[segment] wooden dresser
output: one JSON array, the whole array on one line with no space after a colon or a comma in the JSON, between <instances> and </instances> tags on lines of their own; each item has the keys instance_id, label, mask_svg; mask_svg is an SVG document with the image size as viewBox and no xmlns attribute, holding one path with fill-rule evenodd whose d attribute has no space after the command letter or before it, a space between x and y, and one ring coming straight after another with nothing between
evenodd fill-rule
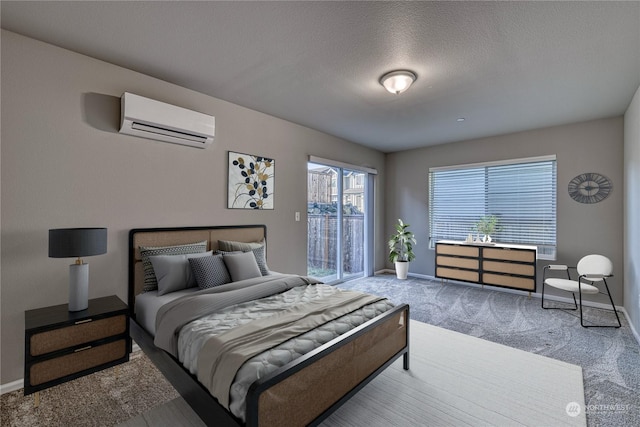
<instances>
[{"instance_id":1,"label":"wooden dresser","mask_svg":"<svg viewBox=\"0 0 640 427\"><path fill-rule=\"evenodd\" d=\"M436 278L450 279L528 291L536 292L536 266L537 250L535 246L500 244L470 244L454 241L438 241L436 245Z\"/></svg>"},{"instance_id":2,"label":"wooden dresser","mask_svg":"<svg viewBox=\"0 0 640 427\"><path fill-rule=\"evenodd\" d=\"M25 395L128 361L131 348L131 340L129 336L128 306L115 296L109 296L90 300L88 309L77 312L69 312L66 304L25 311L25 360L24 391Z\"/></svg>"}]
</instances>

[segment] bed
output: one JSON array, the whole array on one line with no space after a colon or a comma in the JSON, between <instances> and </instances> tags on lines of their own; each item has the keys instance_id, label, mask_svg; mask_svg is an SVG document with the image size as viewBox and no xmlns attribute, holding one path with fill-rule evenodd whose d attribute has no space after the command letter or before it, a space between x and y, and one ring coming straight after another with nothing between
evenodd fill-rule
<instances>
[{"instance_id":1,"label":"bed","mask_svg":"<svg viewBox=\"0 0 640 427\"><path fill-rule=\"evenodd\" d=\"M326 337L312 349L279 366L271 367L269 372L249 380L241 405L232 402L233 393L228 392L230 402L214 397L206 380L199 381L200 371L196 372L183 357L184 350L176 350L177 342L188 340L192 334L198 343L199 325L206 320L216 322L217 316L232 318L245 310L241 304L254 304L253 296L238 300L237 294L262 293L266 287L283 287L287 290L259 300L264 306L270 298L292 304L290 294L306 299L308 294L327 293L329 298L336 298L334 287L315 283L313 279L268 271L263 278L249 278L204 290L189 288L157 295L160 290L145 292L145 263L148 259L140 249L190 245L196 242L204 243L208 254L214 253L226 242L261 242L266 255L266 226L261 225L160 228L137 228L129 232L129 301L132 337L167 379L207 425L224 426L271 426L316 425L320 423L382 371L402 355L404 370L409 370L409 305L401 305L384 308L385 300L365 295L367 305L354 312L350 302L331 303L331 310L323 310L319 316L334 315L327 325L340 322L345 318L338 311L349 312L358 321L349 330L341 331L342 326L336 328L339 336L327 338L326 331L290 332L299 339L310 335ZM241 303L211 313L212 320L196 315L204 299L219 301L223 295ZM193 319L180 320L180 334L167 332L167 327L184 312L193 313ZM195 364L200 369L206 369L202 351ZM236 389L242 371L238 370L232 387ZM264 328L270 327L268 321L260 320L251 324L264 324ZM255 358L264 357L262 353L242 365L243 370ZM202 344L202 348L217 340L216 336ZM275 348L263 353L283 354ZM252 250L244 249L237 257L244 256ZM286 330L273 323L273 330ZM325 299L312 302L330 304ZM223 376L227 374L228 369L220 369Z\"/></svg>"}]
</instances>

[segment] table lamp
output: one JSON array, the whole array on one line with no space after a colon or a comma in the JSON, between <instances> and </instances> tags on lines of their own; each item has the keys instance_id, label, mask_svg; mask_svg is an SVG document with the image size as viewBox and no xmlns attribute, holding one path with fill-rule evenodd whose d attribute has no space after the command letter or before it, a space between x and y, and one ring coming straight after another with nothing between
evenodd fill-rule
<instances>
[{"instance_id":1,"label":"table lamp","mask_svg":"<svg viewBox=\"0 0 640 427\"><path fill-rule=\"evenodd\" d=\"M88 293L89 265L83 262L81 257L97 255L106 253L107 249L107 228L67 228L65 229L49 229L49 257L56 258L62 258L77 257L76 263L69 266L69 311L73 312L88 309Z\"/></svg>"}]
</instances>

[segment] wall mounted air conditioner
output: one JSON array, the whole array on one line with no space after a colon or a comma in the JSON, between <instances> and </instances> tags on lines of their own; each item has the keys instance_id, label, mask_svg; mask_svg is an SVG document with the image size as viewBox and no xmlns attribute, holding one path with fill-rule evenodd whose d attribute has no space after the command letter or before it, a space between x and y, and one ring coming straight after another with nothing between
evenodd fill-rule
<instances>
[{"instance_id":1,"label":"wall mounted air conditioner","mask_svg":"<svg viewBox=\"0 0 640 427\"><path fill-rule=\"evenodd\" d=\"M215 117L126 92L121 96L121 124L120 133L167 142L201 148L206 148L213 142L215 131Z\"/></svg>"}]
</instances>

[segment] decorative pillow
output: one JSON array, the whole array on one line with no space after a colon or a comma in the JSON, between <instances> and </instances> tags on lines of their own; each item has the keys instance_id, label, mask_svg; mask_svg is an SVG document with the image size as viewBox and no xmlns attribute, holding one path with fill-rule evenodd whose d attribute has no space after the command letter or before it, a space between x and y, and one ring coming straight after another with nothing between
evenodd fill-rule
<instances>
[{"instance_id":1,"label":"decorative pillow","mask_svg":"<svg viewBox=\"0 0 640 427\"><path fill-rule=\"evenodd\" d=\"M240 253L230 253L222 255L225 264L233 282L262 276L254 255L252 252L244 252Z\"/></svg>"},{"instance_id":2,"label":"decorative pillow","mask_svg":"<svg viewBox=\"0 0 640 427\"><path fill-rule=\"evenodd\" d=\"M269 269L266 262L265 251L265 247L264 245L257 248L251 250L255 257L258 266L262 275L264 276L270 274Z\"/></svg>"},{"instance_id":3,"label":"decorative pillow","mask_svg":"<svg viewBox=\"0 0 640 427\"><path fill-rule=\"evenodd\" d=\"M242 251L234 251L228 252L230 251L217 250L215 254L220 254L225 255L230 254L234 254L246 252L252 252L256 259L257 264L261 273L261 275L265 276L270 274L268 266L266 262L265 251L265 246L260 246L254 249Z\"/></svg>"},{"instance_id":4,"label":"decorative pillow","mask_svg":"<svg viewBox=\"0 0 640 427\"><path fill-rule=\"evenodd\" d=\"M225 284L231 282L231 277L228 272L222 255L215 255L211 256L195 258L190 258L189 261L193 274L200 289L205 289Z\"/></svg>"},{"instance_id":5,"label":"decorative pillow","mask_svg":"<svg viewBox=\"0 0 640 427\"><path fill-rule=\"evenodd\" d=\"M240 251L245 252L265 245L265 239L259 242L242 242L234 241L218 240L218 244L219 250L228 252L233 251Z\"/></svg>"},{"instance_id":6,"label":"decorative pillow","mask_svg":"<svg viewBox=\"0 0 640 427\"><path fill-rule=\"evenodd\" d=\"M182 245L158 247L139 247L140 250L144 273L144 285L143 290L144 292L156 290L157 288L157 280L153 270L153 266L149 258L150 256L161 255L183 255L195 253L202 253L207 251L207 241L203 241L201 242L193 243Z\"/></svg>"},{"instance_id":7,"label":"decorative pillow","mask_svg":"<svg viewBox=\"0 0 640 427\"><path fill-rule=\"evenodd\" d=\"M182 255L158 255L149 257L153 267L154 272L158 285L158 295L162 295L191 287L197 286L196 279L192 273L188 259L212 255L212 251L207 252Z\"/></svg>"}]
</instances>

